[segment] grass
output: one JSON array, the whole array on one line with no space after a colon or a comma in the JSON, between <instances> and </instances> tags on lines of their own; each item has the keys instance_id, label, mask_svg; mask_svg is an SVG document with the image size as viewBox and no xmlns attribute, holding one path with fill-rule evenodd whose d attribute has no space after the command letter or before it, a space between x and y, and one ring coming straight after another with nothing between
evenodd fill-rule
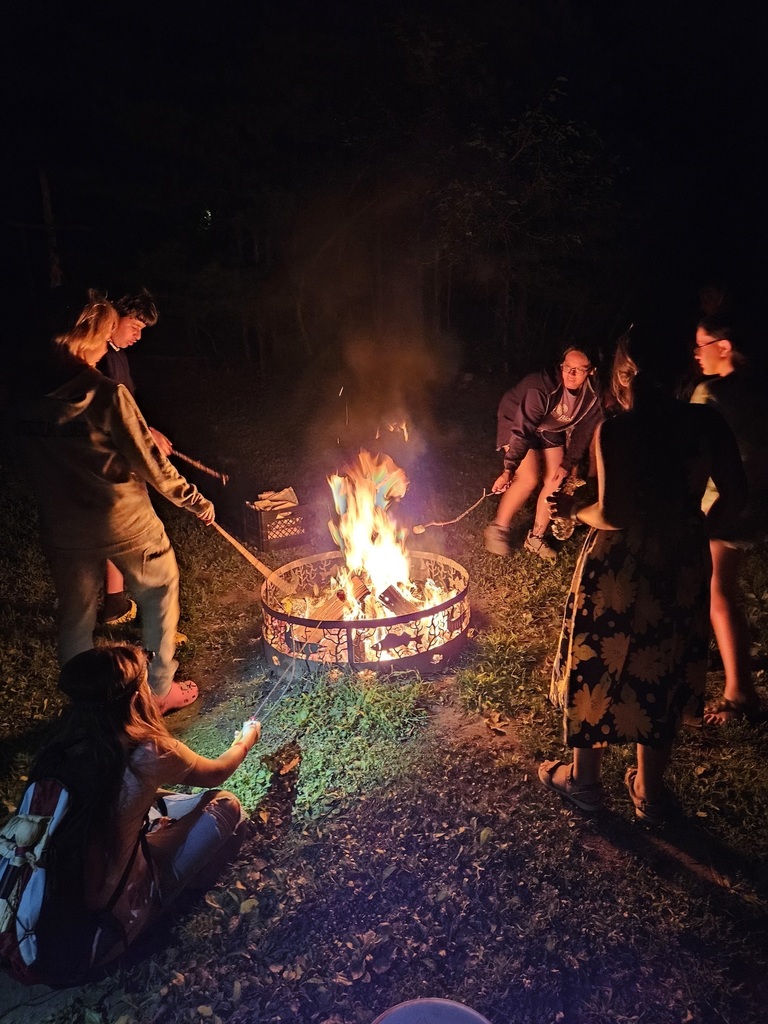
<instances>
[{"instance_id":1,"label":"grass","mask_svg":"<svg viewBox=\"0 0 768 1024\"><path fill-rule=\"evenodd\" d=\"M681 735L669 778L688 812L683 825L656 833L637 824L621 781L632 751L613 747L605 758L609 813L593 820L567 809L535 782L536 760L562 754L560 718L547 702L549 669L579 536L572 538L555 566L539 563L520 551L503 560L485 554L479 538L490 515L490 501L452 527L430 530L417 544L458 559L472 574L473 632L455 672L443 677L326 673L278 687L265 709L263 741L227 783L253 814L254 836L206 899L192 899L103 981L39 1007L21 1006L0 1019L29 1024L175 1024L179 1022L368 1024L387 1007L409 998L433 994L466 1002L495 1024L762 1023L768 990L768 824L768 727L743 724ZM220 537L181 512L161 508L181 564L183 622L189 640L181 664L202 685L199 705L172 718L172 729L199 752L216 754L274 688L259 650L259 577ZM303 395L273 395L211 372L177 384L181 447L202 460L254 479L249 488L293 485L322 504L326 477L363 438L331 437ZM0 507L6 539L0 558L1 795L9 806L17 799L30 757L61 704L55 689L52 598L27 491L6 464ZM475 381L444 395L431 426L416 424L413 449L397 451L413 483L398 513L412 523L453 518L478 499L497 465L491 449L495 388ZM747 559L745 586L757 665L765 665L768 636L768 557L757 551ZM308 551L259 553L273 567ZM284 408L305 410L279 429ZM722 677L713 670L709 684L715 695Z\"/></svg>"}]
</instances>

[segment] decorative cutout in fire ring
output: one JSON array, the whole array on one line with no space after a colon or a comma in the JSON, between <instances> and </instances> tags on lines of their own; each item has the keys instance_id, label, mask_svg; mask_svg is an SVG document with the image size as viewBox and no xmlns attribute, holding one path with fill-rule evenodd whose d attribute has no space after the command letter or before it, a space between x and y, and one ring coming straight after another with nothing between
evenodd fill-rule
<instances>
[{"instance_id":1,"label":"decorative cutout in fire ring","mask_svg":"<svg viewBox=\"0 0 768 1024\"><path fill-rule=\"evenodd\" d=\"M309 670L334 666L388 670L412 669L425 673L437 671L456 657L464 643L470 619L467 570L455 561L434 553L409 552L412 580L416 583L429 580L450 597L440 603L395 615L369 619L336 617L323 619L299 617L290 610L297 601L291 596L325 591L344 564L343 555L336 551L293 561L277 569L262 586L263 634L266 659L277 669L294 669L303 662Z\"/></svg>"}]
</instances>

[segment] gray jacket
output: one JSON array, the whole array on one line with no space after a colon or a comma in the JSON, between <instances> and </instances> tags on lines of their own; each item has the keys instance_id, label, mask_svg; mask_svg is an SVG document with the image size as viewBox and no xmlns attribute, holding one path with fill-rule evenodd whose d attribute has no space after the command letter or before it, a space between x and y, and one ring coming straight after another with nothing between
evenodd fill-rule
<instances>
[{"instance_id":1,"label":"gray jacket","mask_svg":"<svg viewBox=\"0 0 768 1024\"><path fill-rule=\"evenodd\" d=\"M106 557L132 549L156 536L160 522L151 504L147 488L148 484L172 503L203 517L212 504L174 468L159 450L138 407L126 387L110 380L94 369L85 366L71 378L39 398L25 402L17 416L20 455L29 471L38 502L43 545L58 550L85 550L102 552Z\"/></svg>"}]
</instances>

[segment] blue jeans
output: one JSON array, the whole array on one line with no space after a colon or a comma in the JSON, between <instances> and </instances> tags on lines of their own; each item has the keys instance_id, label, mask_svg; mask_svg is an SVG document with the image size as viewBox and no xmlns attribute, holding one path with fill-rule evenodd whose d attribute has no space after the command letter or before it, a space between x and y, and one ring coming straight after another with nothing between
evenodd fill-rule
<instances>
[{"instance_id":1,"label":"blue jeans","mask_svg":"<svg viewBox=\"0 0 768 1024\"><path fill-rule=\"evenodd\" d=\"M147 837L152 861L158 869L162 899L164 906L185 887L206 888L213 883L227 855L234 852L242 837L241 825L245 820L240 803L232 793L224 790L210 790L199 794L163 793L149 811L150 827Z\"/></svg>"}]
</instances>

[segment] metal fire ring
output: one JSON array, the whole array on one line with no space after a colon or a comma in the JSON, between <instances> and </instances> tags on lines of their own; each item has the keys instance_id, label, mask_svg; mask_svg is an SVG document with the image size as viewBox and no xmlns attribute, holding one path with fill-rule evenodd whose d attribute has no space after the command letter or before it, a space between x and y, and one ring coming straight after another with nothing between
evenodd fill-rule
<instances>
[{"instance_id":1,"label":"metal fire ring","mask_svg":"<svg viewBox=\"0 0 768 1024\"><path fill-rule=\"evenodd\" d=\"M418 581L430 578L443 590L456 590L455 596L438 605L401 615L373 619L327 620L304 618L292 614L284 609L285 583L298 595L324 589L343 564L341 552L334 551L295 560L274 571L262 585L263 637L266 658L272 668L279 671L324 669L334 667L387 671L411 669L425 674L438 671L456 657L464 643L470 620L470 608L468 592L469 574L462 565L444 556L427 552L409 552L412 578Z\"/></svg>"}]
</instances>

